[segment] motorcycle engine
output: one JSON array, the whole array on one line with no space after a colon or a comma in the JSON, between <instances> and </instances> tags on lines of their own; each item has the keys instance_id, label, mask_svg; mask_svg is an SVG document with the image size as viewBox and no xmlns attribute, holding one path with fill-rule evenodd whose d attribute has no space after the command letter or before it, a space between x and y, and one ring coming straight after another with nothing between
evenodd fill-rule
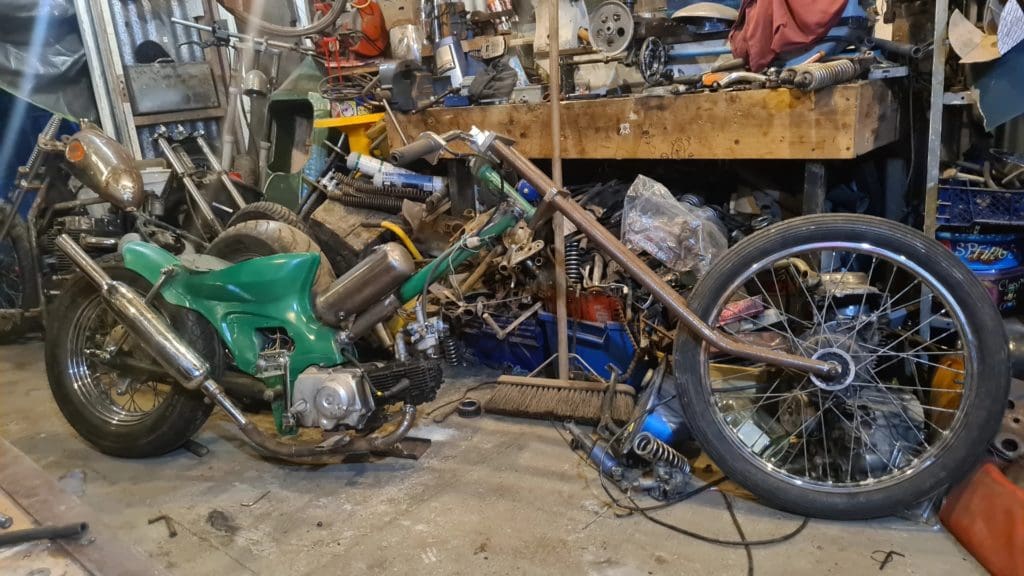
<instances>
[{"instance_id":1,"label":"motorcycle engine","mask_svg":"<svg viewBox=\"0 0 1024 576\"><path fill-rule=\"evenodd\" d=\"M292 386L292 401L289 415L302 427L318 426L324 430L331 430L343 426L360 429L374 409L387 404L401 402L417 405L433 400L443 380L443 374L440 364L435 361L410 361L366 365L362 368L329 368L312 367L299 374Z\"/></svg>"},{"instance_id":2,"label":"motorcycle engine","mask_svg":"<svg viewBox=\"0 0 1024 576\"><path fill-rule=\"evenodd\" d=\"M360 428L375 406L373 400L369 380L361 369L353 368L329 368L311 367L303 372L296 378L292 388L292 402L289 413L301 427L318 427L330 431L340 425L356 428Z\"/></svg>"},{"instance_id":3,"label":"motorcycle engine","mask_svg":"<svg viewBox=\"0 0 1024 576\"><path fill-rule=\"evenodd\" d=\"M49 273L58 276L68 274L74 271L75 267L63 252L56 248L55 239L62 234L68 234L91 255L95 255L113 252L117 249L117 242L124 232L122 225L118 219L110 216L96 217L84 215L75 215L55 218L49 228L45 231L42 249L47 256L45 260L48 266Z\"/></svg>"}]
</instances>

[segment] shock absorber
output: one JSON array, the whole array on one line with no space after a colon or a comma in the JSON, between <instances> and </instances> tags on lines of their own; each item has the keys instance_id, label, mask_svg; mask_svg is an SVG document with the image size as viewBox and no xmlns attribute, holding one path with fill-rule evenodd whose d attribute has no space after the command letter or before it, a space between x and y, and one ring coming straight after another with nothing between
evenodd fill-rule
<instances>
[{"instance_id":1,"label":"shock absorber","mask_svg":"<svg viewBox=\"0 0 1024 576\"><path fill-rule=\"evenodd\" d=\"M583 283L582 258L579 241L565 242L565 271L568 284L574 286L581 286Z\"/></svg>"},{"instance_id":2,"label":"shock absorber","mask_svg":"<svg viewBox=\"0 0 1024 576\"><path fill-rule=\"evenodd\" d=\"M461 365L461 359L462 361L457 339L453 336L447 333L441 340L443 355L447 364L453 366Z\"/></svg>"},{"instance_id":3,"label":"shock absorber","mask_svg":"<svg viewBox=\"0 0 1024 576\"><path fill-rule=\"evenodd\" d=\"M662 462L674 468L680 469L685 471L689 471L689 464L685 457L664 442L647 432L641 432L635 436L632 445L632 449L636 455L653 464Z\"/></svg>"},{"instance_id":4,"label":"shock absorber","mask_svg":"<svg viewBox=\"0 0 1024 576\"><path fill-rule=\"evenodd\" d=\"M801 66L794 81L794 85L801 90L809 92L855 79L861 74L862 68L856 63L850 60L835 60L837 61Z\"/></svg>"}]
</instances>

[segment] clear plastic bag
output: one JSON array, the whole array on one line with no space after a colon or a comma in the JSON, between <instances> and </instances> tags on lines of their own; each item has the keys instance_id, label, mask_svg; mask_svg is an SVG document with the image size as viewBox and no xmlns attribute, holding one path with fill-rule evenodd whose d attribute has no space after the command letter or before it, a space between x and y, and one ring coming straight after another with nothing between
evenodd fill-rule
<instances>
[{"instance_id":1,"label":"clear plastic bag","mask_svg":"<svg viewBox=\"0 0 1024 576\"><path fill-rule=\"evenodd\" d=\"M670 268L679 272L693 271L699 278L706 272L717 257L728 248L727 238L717 217L711 209L704 207L699 208L677 200L664 185L640 174L627 191L624 202L621 231L623 241L631 250L647 252Z\"/></svg>"}]
</instances>

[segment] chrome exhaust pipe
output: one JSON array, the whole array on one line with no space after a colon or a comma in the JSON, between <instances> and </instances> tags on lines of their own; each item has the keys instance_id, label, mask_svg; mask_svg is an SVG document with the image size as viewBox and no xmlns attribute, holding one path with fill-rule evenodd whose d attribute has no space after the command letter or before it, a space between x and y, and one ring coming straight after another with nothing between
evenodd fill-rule
<instances>
[{"instance_id":1,"label":"chrome exhaust pipe","mask_svg":"<svg viewBox=\"0 0 1024 576\"><path fill-rule=\"evenodd\" d=\"M187 389L196 390L208 379L209 364L194 350L132 289L123 283L115 281L85 253L79 245L67 234L61 234L56 240L56 245L98 289L100 294L126 329L135 336L165 370Z\"/></svg>"}]
</instances>

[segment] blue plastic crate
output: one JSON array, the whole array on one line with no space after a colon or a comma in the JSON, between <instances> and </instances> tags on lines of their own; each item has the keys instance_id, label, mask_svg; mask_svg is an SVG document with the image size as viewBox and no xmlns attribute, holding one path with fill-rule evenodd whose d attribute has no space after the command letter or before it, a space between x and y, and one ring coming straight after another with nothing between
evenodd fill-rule
<instances>
[{"instance_id":1,"label":"blue plastic crate","mask_svg":"<svg viewBox=\"0 0 1024 576\"><path fill-rule=\"evenodd\" d=\"M977 223L1000 224L1024 224L1024 190L1001 190L978 187L970 187L961 181L946 181L940 184L938 196L937 221L939 225L950 226L969 226Z\"/></svg>"}]
</instances>

